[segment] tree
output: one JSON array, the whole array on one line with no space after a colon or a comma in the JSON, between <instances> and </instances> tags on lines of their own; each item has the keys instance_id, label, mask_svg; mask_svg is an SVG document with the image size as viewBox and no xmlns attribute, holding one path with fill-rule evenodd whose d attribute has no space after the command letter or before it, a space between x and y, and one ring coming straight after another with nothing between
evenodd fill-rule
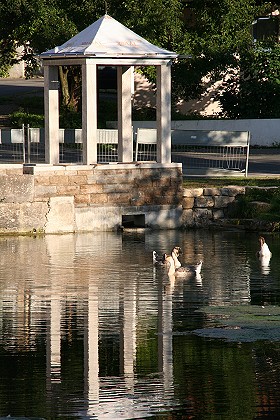
<instances>
[{"instance_id":1,"label":"tree","mask_svg":"<svg viewBox=\"0 0 280 420\"><path fill-rule=\"evenodd\" d=\"M203 76L207 76L214 82L224 77L225 88L221 100L225 116L234 115L239 116L244 114L243 110L248 106L244 99L249 97L253 98L256 91L265 98L269 83L260 83L260 78L255 78L258 59L264 62L267 51L261 53L254 49L251 33L251 25L254 17L272 11L272 4L261 0L89 0L2 0L0 7L1 26L0 31L0 69L6 70L16 59L15 54L16 46L24 45L23 59L27 62L27 77L31 76L33 70L38 62L36 58L37 54L61 44L89 25L107 12L113 17L152 43L176 52L182 57L172 65L172 91L174 104L180 99L198 98L206 87L202 82ZM65 107L76 108L79 94L79 72L75 69L61 68L60 73L63 84L63 103ZM277 77L272 77L273 69L271 69L269 89L273 90L274 98L278 96ZM277 48L273 47L267 55L266 68L268 62L277 64ZM144 68L150 82L155 80L154 68ZM244 73L250 77L252 83L246 82L241 78ZM247 94L249 89L253 89L252 95ZM235 76L239 70L241 76ZM230 110L231 105L234 109Z\"/></svg>"},{"instance_id":2,"label":"tree","mask_svg":"<svg viewBox=\"0 0 280 420\"><path fill-rule=\"evenodd\" d=\"M272 44L257 43L254 47L243 53L238 60L238 71L233 71L229 74L229 78L223 93L221 95L220 100L222 104L225 116L229 118L280 118L280 46L277 42Z\"/></svg>"},{"instance_id":3,"label":"tree","mask_svg":"<svg viewBox=\"0 0 280 420\"><path fill-rule=\"evenodd\" d=\"M27 62L27 76L32 75L32 70L36 65L35 55L40 52L59 44L70 36L73 36L76 32L76 27L74 23L65 16L63 10L59 9L55 1L37 0L3 0L0 5L0 17L1 21L0 36L1 43L6 46L6 50L1 49L1 65L8 65L11 61L10 56L16 61L16 47L23 46L24 50L22 58Z\"/></svg>"}]
</instances>

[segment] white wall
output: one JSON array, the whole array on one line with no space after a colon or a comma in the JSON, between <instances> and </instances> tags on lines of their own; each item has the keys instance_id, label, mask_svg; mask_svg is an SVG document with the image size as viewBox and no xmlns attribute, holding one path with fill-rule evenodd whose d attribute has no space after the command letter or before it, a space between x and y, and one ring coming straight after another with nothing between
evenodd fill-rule
<instances>
[{"instance_id":1,"label":"white wall","mask_svg":"<svg viewBox=\"0 0 280 420\"><path fill-rule=\"evenodd\" d=\"M280 145L280 119L250 119L246 120L194 120L172 121L172 129L198 130L219 131L250 131L251 135L251 140L250 144L253 146L267 146ZM136 131L138 127L149 128L156 128L156 123L153 121L134 121L133 124L134 131ZM108 128L114 128L114 122L108 122Z\"/></svg>"},{"instance_id":2,"label":"white wall","mask_svg":"<svg viewBox=\"0 0 280 420\"><path fill-rule=\"evenodd\" d=\"M175 121L174 120L172 128L177 129L202 130L241 131L250 131L251 135L251 139L250 144L253 146L271 146L280 144L280 119L251 119L249 120L209 120Z\"/></svg>"}]
</instances>

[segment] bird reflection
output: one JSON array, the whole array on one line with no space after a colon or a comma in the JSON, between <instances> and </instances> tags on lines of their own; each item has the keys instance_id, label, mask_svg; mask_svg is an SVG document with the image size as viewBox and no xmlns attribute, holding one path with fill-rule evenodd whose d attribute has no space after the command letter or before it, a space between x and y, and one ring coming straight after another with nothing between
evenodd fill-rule
<instances>
[{"instance_id":1,"label":"bird reflection","mask_svg":"<svg viewBox=\"0 0 280 420\"><path fill-rule=\"evenodd\" d=\"M270 262L271 256L261 256L263 257L259 257L260 264L261 268L261 273L265 275L269 274L270 272Z\"/></svg>"}]
</instances>

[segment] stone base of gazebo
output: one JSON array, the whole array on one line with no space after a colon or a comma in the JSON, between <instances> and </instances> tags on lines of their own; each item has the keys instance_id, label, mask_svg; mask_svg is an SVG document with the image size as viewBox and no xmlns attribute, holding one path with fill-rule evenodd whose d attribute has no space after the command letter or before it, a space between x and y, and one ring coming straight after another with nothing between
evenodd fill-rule
<instances>
[{"instance_id":1,"label":"stone base of gazebo","mask_svg":"<svg viewBox=\"0 0 280 420\"><path fill-rule=\"evenodd\" d=\"M138 228L171 229L181 226L182 206L182 169L181 164L134 163L128 164L117 163L102 165L49 165L45 164L33 165L26 165L9 168L8 173L0 172L0 212L1 216L0 233L26 233L31 232L54 233L61 233L91 231L108 231L124 227Z\"/></svg>"}]
</instances>

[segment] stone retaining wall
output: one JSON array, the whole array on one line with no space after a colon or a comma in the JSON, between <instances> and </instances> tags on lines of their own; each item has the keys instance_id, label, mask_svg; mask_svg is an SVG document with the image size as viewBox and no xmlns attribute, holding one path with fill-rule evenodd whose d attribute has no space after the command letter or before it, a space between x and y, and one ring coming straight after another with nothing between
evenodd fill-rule
<instances>
[{"instance_id":1,"label":"stone retaining wall","mask_svg":"<svg viewBox=\"0 0 280 420\"><path fill-rule=\"evenodd\" d=\"M21 234L33 232L52 233L60 233L90 231L103 231L121 228L124 223L124 217L142 225L133 227L150 227L154 229L165 229L205 227L215 224L225 224L231 219L227 219L230 207L240 195L246 194L247 187L230 186L221 188L182 188L182 169L180 164L167 165L143 163L144 164L115 164L90 166L78 165L0 165L0 234Z\"/></svg>"},{"instance_id":2,"label":"stone retaining wall","mask_svg":"<svg viewBox=\"0 0 280 420\"><path fill-rule=\"evenodd\" d=\"M182 223L183 227L199 227L208 225L216 221L227 217L228 209L229 205L233 203L239 195L245 194L247 188L236 186L227 186L229 187L217 188L204 188L184 189L182 203L183 208Z\"/></svg>"},{"instance_id":3,"label":"stone retaining wall","mask_svg":"<svg viewBox=\"0 0 280 420\"><path fill-rule=\"evenodd\" d=\"M59 233L117 229L122 225L124 216L137 216L141 215L144 225L154 228L180 228L182 209L182 169L180 164L142 164L115 164L90 166L82 165L0 165L0 233L26 233L30 232Z\"/></svg>"}]
</instances>

